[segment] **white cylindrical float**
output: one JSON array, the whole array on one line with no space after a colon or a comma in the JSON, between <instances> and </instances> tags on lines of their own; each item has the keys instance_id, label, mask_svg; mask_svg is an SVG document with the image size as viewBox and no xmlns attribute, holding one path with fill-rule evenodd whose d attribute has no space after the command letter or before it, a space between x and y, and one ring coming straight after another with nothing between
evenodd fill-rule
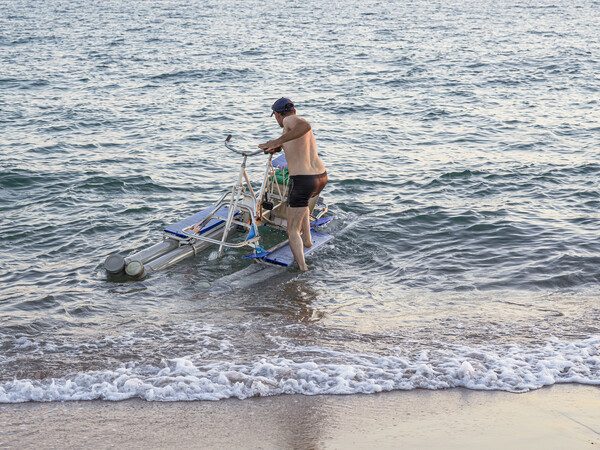
<instances>
[{"instance_id":1,"label":"white cylindrical float","mask_svg":"<svg viewBox=\"0 0 600 450\"><path fill-rule=\"evenodd\" d=\"M196 241L192 244L186 244L145 264L145 273L147 273L164 269L181 261L207 248L213 244L208 242L200 241ZM206 234L206 236L212 239L221 239L223 232L223 226Z\"/></svg>"},{"instance_id":2,"label":"white cylindrical float","mask_svg":"<svg viewBox=\"0 0 600 450\"><path fill-rule=\"evenodd\" d=\"M128 268L131 262L137 261L143 265L148 262L174 250L178 248L179 244L177 240L168 238L146 249L142 250L127 257L123 257L118 254L109 255L106 259L104 265L106 272L111 275L120 275L124 270L127 275L140 277L142 274L134 275L128 272L138 273L133 269L137 266L134 264L129 270Z\"/></svg>"},{"instance_id":3,"label":"white cylindrical float","mask_svg":"<svg viewBox=\"0 0 600 450\"><path fill-rule=\"evenodd\" d=\"M104 263L104 267L107 272L111 275L117 275L123 272L125 268L125 260L121 255L117 254L112 254L114 255L109 255L106 259Z\"/></svg>"},{"instance_id":4,"label":"white cylindrical float","mask_svg":"<svg viewBox=\"0 0 600 450\"><path fill-rule=\"evenodd\" d=\"M178 240L166 238L161 242L154 245L146 249L140 251L124 258L125 260L125 264L127 264L131 261L138 261L143 264L159 257L165 254L170 252L175 249L179 246Z\"/></svg>"}]
</instances>

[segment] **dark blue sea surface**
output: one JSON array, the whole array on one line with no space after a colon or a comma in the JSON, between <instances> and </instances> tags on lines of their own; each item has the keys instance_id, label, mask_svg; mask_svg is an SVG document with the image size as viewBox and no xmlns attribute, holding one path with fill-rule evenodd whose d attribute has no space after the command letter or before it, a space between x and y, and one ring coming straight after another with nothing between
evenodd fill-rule
<instances>
[{"instance_id":1,"label":"dark blue sea surface","mask_svg":"<svg viewBox=\"0 0 600 450\"><path fill-rule=\"evenodd\" d=\"M519 392L565 382L600 384L600 162L597 157L600 144L600 3L596 1L332 1L57 1L11 0L0 5L0 402L143 398L149 400L184 400L288 394L365 393L399 389L462 387ZM274 277L255 283L222 283L252 264L236 250L217 261L209 251L139 281L108 280L102 264L108 254L136 252L161 240L161 229L211 204L234 180L241 160L222 145L229 133L240 148L251 148L281 133L269 110L273 101L283 95L293 98L299 115L309 119L330 178L323 195L336 219L324 228L336 239L310 259L308 274L283 269ZM266 160L260 155L249 160L250 175L258 181Z\"/></svg>"}]
</instances>

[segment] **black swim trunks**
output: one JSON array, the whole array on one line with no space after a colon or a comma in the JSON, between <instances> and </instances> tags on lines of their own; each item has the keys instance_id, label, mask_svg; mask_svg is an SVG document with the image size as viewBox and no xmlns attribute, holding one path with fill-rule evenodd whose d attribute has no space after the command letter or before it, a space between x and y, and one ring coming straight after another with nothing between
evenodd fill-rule
<instances>
[{"instance_id":1,"label":"black swim trunks","mask_svg":"<svg viewBox=\"0 0 600 450\"><path fill-rule=\"evenodd\" d=\"M291 207L308 207L309 199L319 194L323 189L327 183L327 173L323 172L322 174L316 175L295 175L289 177L289 192L288 194L287 205Z\"/></svg>"}]
</instances>

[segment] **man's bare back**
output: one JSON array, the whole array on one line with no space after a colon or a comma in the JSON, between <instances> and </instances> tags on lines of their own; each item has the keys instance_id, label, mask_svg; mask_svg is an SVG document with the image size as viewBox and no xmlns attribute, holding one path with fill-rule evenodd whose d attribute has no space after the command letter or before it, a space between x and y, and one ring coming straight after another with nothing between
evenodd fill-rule
<instances>
[{"instance_id":1,"label":"man's bare back","mask_svg":"<svg viewBox=\"0 0 600 450\"><path fill-rule=\"evenodd\" d=\"M283 116L276 114L276 118L279 124L283 129L282 136L279 138L258 146L268 153L273 153L283 148L286 158L290 175L315 175L325 172L325 168L320 158L318 157L316 141L310 125L306 120L294 114Z\"/></svg>"},{"instance_id":2,"label":"man's bare back","mask_svg":"<svg viewBox=\"0 0 600 450\"><path fill-rule=\"evenodd\" d=\"M314 135L311 128L307 133L293 140L283 143L283 147L288 165L289 175L312 175L324 173L325 168L317 153L317 147ZM290 115L283 119L283 135L304 124L310 126L306 120L295 115Z\"/></svg>"},{"instance_id":3,"label":"man's bare back","mask_svg":"<svg viewBox=\"0 0 600 450\"><path fill-rule=\"evenodd\" d=\"M290 177L287 204L287 230L289 238L289 245L301 271L306 271L308 268L304 259L303 247L311 247L310 214L308 206L310 198L318 195L327 183L327 175L324 165L318 156L315 138L310 125L305 119L297 116L293 103L290 99L283 97L273 104L272 109L279 126L283 128L282 135L278 138L259 145L266 153L274 153L284 148Z\"/></svg>"}]
</instances>

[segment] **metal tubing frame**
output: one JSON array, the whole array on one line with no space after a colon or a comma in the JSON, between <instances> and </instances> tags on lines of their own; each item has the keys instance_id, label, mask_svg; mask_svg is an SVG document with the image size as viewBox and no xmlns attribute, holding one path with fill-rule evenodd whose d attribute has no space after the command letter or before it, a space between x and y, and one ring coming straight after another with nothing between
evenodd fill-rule
<instances>
[{"instance_id":1,"label":"metal tubing frame","mask_svg":"<svg viewBox=\"0 0 600 450\"><path fill-rule=\"evenodd\" d=\"M272 168L272 155L269 156L262 185L257 198L246 171L247 157L264 152L261 150L249 153L240 151L230 146L228 143L231 138L231 134L227 139L225 144L227 148L243 156L243 160L238 174L237 181L233 185L230 194L231 196L228 203L228 214L226 219L215 215L226 203L227 192L222 195L216 203L210 214L195 225L181 231L187 238L219 245L218 256L220 258L225 247L237 248L254 244L260 240L256 219L262 220L262 207L260 200L265 190L269 172ZM228 243L227 240L231 227L233 223L255 230L256 236L238 243ZM220 240L218 240L197 234L212 220L216 218L225 219L225 224L222 236ZM239 209L248 211L251 221L250 225L238 222L234 220ZM251 206L243 203L245 198L251 199ZM198 229L192 234L187 231L191 229ZM246 186L248 186L249 193L246 193Z\"/></svg>"},{"instance_id":2,"label":"metal tubing frame","mask_svg":"<svg viewBox=\"0 0 600 450\"><path fill-rule=\"evenodd\" d=\"M169 234L163 234L163 241L151 247L124 258L126 263L134 259L139 260L144 266L144 276L151 272L168 267L214 244L219 245L219 256L220 258L224 247L239 248L248 245L253 245L256 249L260 240L258 224L265 222L281 228L271 220L264 217L262 204L263 198L266 194L279 201L271 211L283 206L288 185L284 182L284 193L277 181L274 167L272 163L273 154L269 155L260 189L257 196L246 172L247 157L262 153L264 151L244 152L229 146L230 134L224 143L227 148L244 157L237 180L232 187L231 191L224 192L214 204L212 211L198 223L181 231L186 237L184 238ZM226 242L230 229L233 224L242 226L256 232L255 236L238 243L230 243ZM203 235L197 234L213 219L225 220L225 224L218 224ZM250 224L234 219L240 210L247 212L250 216ZM227 204L229 208L227 217L216 216L217 212ZM316 218L320 217L327 211L327 207L324 203ZM285 240L269 250L276 250L290 241ZM188 231L199 226L198 232L192 234ZM232 194L229 202L225 201L228 194ZM247 193L243 181L248 185L249 194ZM251 200L250 205L245 202L246 199ZM265 262L257 259L257 262Z\"/></svg>"},{"instance_id":3,"label":"metal tubing frame","mask_svg":"<svg viewBox=\"0 0 600 450\"><path fill-rule=\"evenodd\" d=\"M271 199L277 199L278 203L270 210L273 211L285 205L284 200L288 185L289 184L284 183L285 188L283 192L282 191L279 184L276 179L276 175L275 170L272 164L272 154L267 166L261 192L264 194L265 190ZM262 217L263 221L277 228L286 228L283 226L277 224L269 218ZM272 183L268 184L268 176L272 177ZM274 191L277 190L277 193Z\"/></svg>"},{"instance_id":4,"label":"metal tubing frame","mask_svg":"<svg viewBox=\"0 0 600 450\"><path fill-rule=\"evenodd\" d=\"M274 223L263 216L262 205L262 199L267 191L272 195L278 197L279 202L272 210L282 206L285 192L281 192L272 162L273 154L270 154L265 169L261 186L258 195L256 195L246 171L247 157L263 153L263 151L245 152L236 149L229 145L231 135L229 135L224 143L227 148L244 157L236 180L233 185L230 192L224 192L214 205L211 213L195 225L181 231L186 236L185 243L194 245L194 242L205 242L209 244L215 244L219 246L218 257L222 256L224 247L239 248L247 245L256 247L256 243L260 240L257 221L270 223ZM228 243L227 240L232 224L238 224L250 229L255 229L256 236L237 243ZM217 239L199 234L212 218L226 220L221 238ZM251 220L250 224L238 222L234 218L240 210L248 212ZM216 216L217 211L226 205L228 206L228 213L227 217ZM251 199L251 205L244 204L244 199ZM227 203L226 199L228 194L232 195ZM190 229L198 229L193 233L189 233ZM269 186L269 177L271 177L271 186ZM248 186L249 193L246 193L246 186ZM276 188L272 185L278 184ZM274 193L277 188L277 194Z\"/></svg>"},{"instance_id":5,"label":"metal tubing frame","mask_svg":"<svg viewBox=\"0 0 600 450\"><path fill-rule=\"evenodd\" d=\"M238 177L237 184L233 185L231 197L229 207L228 215L223 234L221 242L219 246L218 254L218 258L221 258L223 250L224 245L223 245L226 241L229 233L232 220L236 210L237 206L239 200L238 189L243 191L242 179L245 172L246 163L247 155L244 155L243 160Z\"/></svg>"}]
</instances>

